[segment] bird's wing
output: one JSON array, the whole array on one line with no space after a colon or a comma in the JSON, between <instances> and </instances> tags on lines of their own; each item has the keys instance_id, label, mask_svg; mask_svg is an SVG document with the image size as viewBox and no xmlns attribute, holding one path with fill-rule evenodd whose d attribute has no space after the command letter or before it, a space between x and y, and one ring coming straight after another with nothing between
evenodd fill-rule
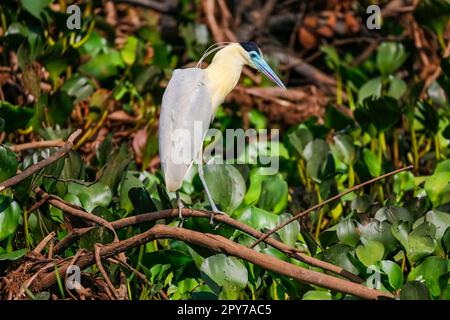
<instances>
[{"instance_id":1,"label":"bird's wing","mask_svg":"<svg viewBox=\"0 0 450 320\"><path fill-rule=\"evenodd\" d=\"M196 68L176 69L164 93L162 101L159 128L159 150L162 168L166 184L168 191L176 191L181 187L184 177L196 156L202 147L204 137L207 131L212 118L211 97L207 84L207 79L203 70Z\"/></svg>"}]
</instances>

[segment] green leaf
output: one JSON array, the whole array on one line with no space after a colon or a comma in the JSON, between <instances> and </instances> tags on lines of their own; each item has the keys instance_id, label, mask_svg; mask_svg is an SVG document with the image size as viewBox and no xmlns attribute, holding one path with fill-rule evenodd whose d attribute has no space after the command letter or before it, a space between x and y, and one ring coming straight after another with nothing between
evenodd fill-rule
<instances>
[{"instance_id":1,"label":"green leaf","mask_svg":"<svg viewBox=\"0 0 450 320\"><path fill-rule=\"evenodd\" d=\"M87 78L82 76L76 75L65 81L63 85L61 86L60 90L66 93L75 100L72 103L76 104L87 99L91 96L94 91L94 88L90 82Z\"/></svg>"},{"instance_id":2,"label":"green leaf","mask_svg":"<svg viewBox=\"0 0 450 320\"><path fill-rule=\"evenodd\" d=\"M51 3L51 0L20 0L21 3L23 8L35 17L39 19L40 20L42 19L41 14L46 7Z\"/></svg>"},{"instance_id":3,"label":"green leaf","mask_svg":"<svg viewBox=\"0 0 450 320\"><path fill-rule=\"evenodd\" d=\"M440 117L436 109L430 104L424 101L418 101L417 104L417 109L416 107L417 112L415 115L416 119L421 123L427 133L431 136L433 136L437 134L439 130L439 125Z\"/></svg>"},{"instance_id":4,"label":"green leaf","mask_svg":"<svg viewBox=\"0 0 450 320\"><path fill-rule=\"evenodd\" d=\"M221 210L230 214L242 203L246 189L245 182L240 172L234 166L226 164L210 164L204 166L205 179L214 201L216 204L220 205Z\"/></svg>"},{"instance_id":5,"label":"green leaf","mask_svg":"<svg viewBox=\"0 0 450 320\"><path fill-rule=\"evenodd\" d=\"M25 248L6 253L0 254L0 261L10 260L16 260L22 257L26 254L28 250Z\"/></svg>"},{"instance_id":6,"label":"green leaf","mask_svg":"<svg viewBox=\"0 0 450 320\"><path fill-rule=\"evenodd\" d=\"M400 300L430 300L430 294L428 289L425 284L419 281L408 281L403 287L400 293Z\"/></svg>"},{"instance_id":7,"label":"green leaf","mask_svg":"<svg viewBox=\"0 0 450 320\"><path fill-rule=\"evenodd\" d=\"M267 128L267 119L265 115L261 112L255 109L253 109L248 112L248 117L251 124L258 130Z\"/></svg>"},{"instance_id":8,"label":"green leaf","mask_svg":"<svg viewBox=\"0 0 450 320\"><path fill-rule=\"evenodd\" d=\"M125 44L123 48L120 53L122 58L126 65L130 66L133 65L136 59L136 51L138 44L138 40L136 37L132 36L128 36Z\"/></svg>"},{"instance_id":9,"label":"green leaf","mask_svg":"<svg viewBox=\"0 0 450 320\"><path fill-rule=\"evenodd\" d=\"M408 246L407 250L408 256L413 262L416 262L427 256L431 255L435 250L436 246L436 242L432 237L428 236L418 235L411 233L408 238Z\"/></svg>"},{"instance_id":10,"label":"green leaf","mask_svg":"<svg viewBox=\"0 0 450 320\"><path fill-rule=\"evenodd\" d=\"M394 192L398 194L401 192L405 192L413 190L415 187L414 174L410 171L404 171L394 175L394 182L393 186Z\"/></svg>"},{"instance_id":11,"label":"green leaf","mask_svg":"<svg viewBox=\"0 0 450 320\"><path fill-rule=\"evenodd\" d=\"M384 253L384 248L383 244L377 241L366 240L362 238L363 245L359 245L356 249L356 254L359 260L367 267L375 264L379 261L383 259Z\"/></svg>"},{"instance_id":12,"label":"green leaf","mask_svg":"<svg viewBox=\"0 0 450 320\"><path fill-rule=\"evenodd\" d=\"M126 144L122 144L118 152L111 154L108 158L107 164L102 175L98 181L108 186L113 191L115 191L122 178L125 169L128 165L130 161L130 155L129 148Z\"/></svg>"},{"instance_id":13,"label":"green leaf","mask_svg":"<svg viewBox=\"0 0 450 320\"><path fill-rule=\"evenodd\" d=\"M358 242L360 238L359 234L358 234L354 220L350 219L348 219L341 221L337 226L336 232L338 238L341 243L348 245L352 247L355 247Z\"/></svg>"},{"instance_id":14,"label":"green leaf","mask_svg":"<svg viewBox=\"0 0 450 320\"><path fill-rule=\"evenodd\" d=\"M0 116L4 121L4 131L8 133L16 131L16 130L25 128L30 120L33 116L33 110L30 108L13 105L6 101L0 101Z\"/></svg>"},{"instance_id":15,"label":"green leaf","mask_svg":"<svg viewBox=\"0 0 450 320\"><path fill-rule=\"evenodd\" d=\"M18 167L18 164L15 153L10 150L7 146L1 145L0 146L0 182L2 182L6 180L15 175Z\"/></svg>"},{"instance_id":16,"label":"green leaf","mask_svg":"<svg viewBox=\"0 0 450 320\"><path fill-rule=\"evenodd\" d=\"M241 290L247 286L248 278L247 270L242 262L238 259L234 257L229 257L223 254L219 254L206 258L199 269L206 274L212 281L222 289L221 297L231 299L237 299Z\"/></svg>"},{"instance_id":17,"label":"green leaf","mask_svg":"<svg viewBox=\"0 0 450 320\"><path fill-rule=\"evenodd\" d=\"M388 260L384 260L380 262L380 267L383 272L387 275L390 286L396 291L400 289L402 287L404 279L403 274L403 273L400 266L394 262Z\"/></svg>"},{"instance_id":18,"label":"green leaf","mask_svg":"<svg viewBox=\"0 0 450 320\"><path fill-rule=\"evenodd\" d=\"M256 229L263 231L272 229L276 227L279 218L280 217L272 213L262 209L254 207L249 207L242 212L239 218L239 220L251 226Z\"/></svg>"},{"instance_id":19,"label":"green leaf","mask_svg":"<svg viewBox=\"0 0 450 320\"><path fill-rule=\"evenodd\" d=\"M364 150L363 148L363 156L364 162L368 168L369 172L372 177L377 177L381 175L381 164L379 161L377 156L370 150L365 148Z\"/></svg>"},{"instance_id":20,"label":"green leaf","mask_svg":"<svg viewBox=\"0 0 450 320\"><path fill-rule=\"evenodd\" d=\"M326 291L310 290L312 291L308 291L303 295L302 300L332 300L332 297L330 292Z\"/></svg>"},{"instance_id":21,"label":"green leaf","mask_svg":"<svg viewBox=\"0 0 450 320\"><path fill-rule=\"evenodd\" d=\"M406 249L408 249L409 245L408 236L409 236L408 231L409 231L408 224L407 222L398 222L391 226L392 235L402 244L402 246Z\"/></svg>"},{"instance_id":22,"label":"green leaf","mask_svg":"<svg viewBox=\"0 0 450 320\"><path fill-rule=\"evenodd\" d=\"M353 119L349 117L336 108L331 105L329 105L326 110L324 122L325 121L326 127L331 128L337 130L343 130L348 127L350 127L354 125L354 123ZM310 140L312 140L312 135Z\"/></svg>"},{"instance_id":23,"label":"green leaf","mask_svg":"<svg viewBox=\"0 0 450 320\"><path fill-rule=\"evenodd\" d=\"M302 124L299 125L287 135L287 137L289 142L301 156L302 153L307 144L313 140L313 136L312 134L306 125Z\"/></svg>"},{"instance_id":24,"label":"green leaf","mask_svg":"<svg viewBox=\"0 0 450 320\"><path fill-rule=\"evenodd\" d=\"M442 246L447 254L450 252L450 225L445 231L442 237L441 242Z\"/></svg>"},{"instance_id":25,"label":"green leaf","mask_svg":"<svg viewBox=\"0 0 450 320\"><path fill-rule=\"evenodd\" d=\"M407 209L402 207L388 205L388 206L380 208L376 213L375 215L375 219L379 221L383 221L387 220L388 221L392 224L403 221L408 223L408 226L412 225L413 221L414 221L414 217L411 212Z\"/></svg>"},{"instance_id":26,"label":"green leaf","mask_svg":"<svg viewBox=\"0 0 450 320\"><path fill-rule=\"evenodd\" d=\"M428 197L435 207L445 203L450 202L450 170L444 170L443 168L449 164L450 164L450 160L446 160L437 166L434 173L426 178L424 188Z\"/></svg>"},{"instance_id":27,"label":"green leaf","mask_svg":"<svg viewBox=\"0 0 450 320\"><path fill-rule=\"evenodd\" d=\"M328 155L329 148L327 143L321 139L315 139L307 144L303 152L303 156L307 162L306 170L308 175L318 182L321 182L322 175L322 171L323 167L326 162Z\"/></svg>"},{"instance_id":28,"label":"green leaf","mask_svg":"<svg viewBox=\"0 0 450 320\"><path fill-rule=\"evenodd\" d=\"M339 134L333 137L334 142L331 146L331 150L336 157L346 165L351 165L355 162L356 158L356 150L353 144L353 140L349 135Z\"/></svg>"},{"instance_id":29,"label":"green leaf","mask_svg":"<svg viewBox=\"0 0 450 320\"><path fill-rule=\"evenodd\" d=\"M321 253L321 259L325 261L339 266L352 273L357 275L359 273L353 264L346 255L352 251L352 247L345 245L341 244L337 244L328 248Z\"/></svg>"},{"instance_id":30,"label":"green leaf","mask_svg":"<svg viewBox=\"0 0 450 320\"><path fill-rule=\"evenodd\" d=\"M404 47L402 43L388 42L384 42L377 48L377 56L376 58L378 67L382 75L386 77L392 74L406 61L407 55Z\"/></svg>"},{"instance_id":31,"label":"green leaf","mask_svg":"<svg viewBox=\"0 0 450 320\"><path fill-rule=\"evenodd\" d=\"M355 118L362 127L367 129L371 124L379 131L384 131L395 125L400 120L402 113L397 100L389 96L379 97L381 98L370 97L363 100L361 104L359 104L354 113Z\"/></svg>"},{"instance_id":32,"label":"green leaf","mask_svg":"<svg viewBox=\"0 0 450 320\"><path fill-rule=\"evenodd\" d=\"M288 183L284 180L280 174L277 174L272 176L268 176L262 183L261 193L259 199L258 203L258 207L278 214L284 210L287 206L288 202Z\"/></svg>"},{"instance_id":33,"label":"green leaf","mask_svg":"<svg viewBox=\"0 0 450 320\"><path fill-rule=\"evenodd\" d=\"M95 244L99 243L102 244L106 244L110 243L114 240L114 236L112 232L108 229L104 227L97 227L90 230L86 233L81 236L80 240L79 247L87 250L92 251L95 249Z\"/></svg>"},{"instance_id":34,"label":"green leaf","mask_svg":"<svg viewBox=\"0 0 450 320\"><path fill-rule=\"evenodd\" d=\"M377 98L381 97L382 87L382 82L381 77L377 77L368 81L363 85L361 87L358 92L358 105L362 104L365 99L368 98L373 97Z\"/></svg>"},{"instance_id":35,"label":"green leaf","mask_svg":"<svg viewBox=\"0 0 450 320\"><path fill-rule=\"evenodd\" d=\"M420 0L415 9L413 14L416 21L421 25L425 26L429 30L436 33L438 35L442 35L447 25L450 18L450 3L446 0Z\"/></svg>"},{"instance_id":36,"label":"green leaf","mask_svg":"<svg viewBox=\"0 0 450 320\"><path fill-rule=\"evenodd\" d=\"M124 209L128 212L131 212L133 209L133 205L130 198L129 197L129 191L134 188L143 188L144 186L142 182L130 171L127 171L127 172L122 182L121 182L119 194L120 194L120 207Z\"/></svg>"},{"instance_id":37,"label":"green leaf","mask_svg":"<svg viewBox=\"0 0 450 320\"><path fill-rule=\"evenodd\" d=\"M52 120L57 124L62 124L67 121L71 114L73 110L74 106L74 100L68 93L64 91L59 90L50 97L49 102L49 114Z\"/></svg>"},{"instance_id":38,"label":"green leaf","mask_svg":"<svg viewBox=\"0 0 450 320\"><path fill-rule=\"evenodd\" d=\"M376 220L365 225L359 225L358 228L361 234L361 237L365 239L379 242L383 244L386 254L392 252L397 248L398 244L396 239L391 231L391 224L386 221L381 222ZM407 231L406 234L407 237Z\"/></svg>"},{"instance_id":39,"label":"green leaf","mask_svg":"<svg viewBox=\"0 0 450 320\"><path fill-rule=\"evenodd\" d=\"M0 213L0 241L1 241L14 234L16 230L20 220L21 216L21 209L19 205L16 201L12 201L6 208L1 208L3 209ZM1 196L0 200L0 204L2 204L6 201L10 201L8 197Z\"/></svg>"},{"instance_id":40,"label":"green leaf","mask_svg":"<svg viewBox=\"0 0 450 320\"><path fill-rule=\"evenodd\" d=\"M431 210L426 213L425 217L425 221L429 222L435 226L435 235L434 237L439 243L443 237L445 232L450 225L450 214L441 211L435 210Z\"/></svg>"},{"instance_id":41,"label":"green leaf","mask_svg":"<svg viewBox=\"0 0 450 320\"><path fill-rule=\"evenodd\" d=\"M395 99L399 99L403 96L407 89L407 85L405 81L399 78L394 76L390 76L389 79L389 85L387 93L387 95Z\"/></svg>"},{"instance_id":42,"label":"green leaf","mask_svg":"<svg viewBox=\"0 0 450 320\"><path fill-rule=\"evenodd\" d=\"M244 203L248 205L256 205L261 195L262 183L267 177L268 176L264 174L264 168L259 167L255 168L254 168L250 171L249 178L250 183L247 191L244 198Z\"/></svg>"},{"instance_id":43,"label":"green leaf","mask_svg":"<svg viewBox=\"0 0 450 320\"><path fill-rule=\"evenodd\" d=\"M103 53L91 59L86 63L80 66L80 71L85 74L96 78L101 81L117 75L119 72L119 70L125 66L120 54L118 51L111 50L107 53Z\"/></svg>"},{"instance_id":44,"label":"green leaf","mask_svg":"<svg viewBox=\"0 0 450 320\"><path fill-rule=\"evenodd\" d=\"M371 205L371 202L368 195L362 194L364 195L357 196L353 201L352 199L351 206L352 210L354 210L358 213L360 214L365 213L367 212Z\"/></svg>"},{"instance_id":45,"label":"green leaf","mask_svg":"<svg viewBox=\"0 0 450 320\"><path fill-rule=\"evenodd\" d=\"M432 256L425 259L421 264L416 267L412 269L408 276L408 281L419 280L424 280L431 293L432 297L439 297L441 293L447 285L448 280L449 276L449 265L447 260L437 257Z\"/></svg>"},{"instance_id":46,"label":"green leaf","mask_svg":"<svg viewBox=\"0 0 450 320\"><path fill-rule=\"evenodd\" d=\"M283 243L288 244L288 245L293 247L295 244L298 238L300 231L300 225L297 220L292 222L283 228L278 231L277 232L277 233L280 237ZM291 218L293 218L291 214L286 213L281 215L278 218L278 225L286 221Z\"/></svg>"},{"instance_id":47,"label":"green leaf","mask_svg":"<svg viewBox=\"0 0 450 320\"><path fill-rule=\"evenodd\" d=\"M112 200L112 193L110 188L102 183L98 182L92 185L88 186L72 182L67 183L68 192L77 196L80 197L81 193L85 195L82 197L88 197L89 201L91 201L93 208L98 207L96 206L108 207Z\"/></svg>"}]
</instances>

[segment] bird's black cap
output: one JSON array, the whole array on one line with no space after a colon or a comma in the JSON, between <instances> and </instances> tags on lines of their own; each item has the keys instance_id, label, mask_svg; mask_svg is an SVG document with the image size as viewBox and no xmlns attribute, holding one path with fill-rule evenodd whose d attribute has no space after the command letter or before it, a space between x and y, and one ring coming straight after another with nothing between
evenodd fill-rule
<instances>
[{"instance_id":1,"label":"bird's black cap","mask_svg":"<svg viewBox=\"0 0 450 320\"><path fill-rule=\"evenodd\" d=\"M261 51L255 42L251 41L243 41L245 42L240 42L240 45L248 52L254 51L258 53L262 52Z\"/></svg>"}]
</instances>

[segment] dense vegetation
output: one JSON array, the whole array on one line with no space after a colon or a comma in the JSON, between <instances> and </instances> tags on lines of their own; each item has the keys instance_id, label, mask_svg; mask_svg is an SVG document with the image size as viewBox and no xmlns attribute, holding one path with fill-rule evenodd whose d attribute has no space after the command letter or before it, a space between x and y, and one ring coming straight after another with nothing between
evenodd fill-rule
<instances>
[{"instance_id":1,"label":"dense vegetation","mask_svg":"<svg viewBox=\"0 0 450 320\"><path fill-rule=\"evenodd\" d=\"M222 105L212 126L223 131L227 128L280 128L280 140L270 147L278 152L280 171L273 175L263 175L263 164L205 165L206 180L220 209L239 222L265 233L299 212L363 182L409 165L414 167L358 189L314 211L273 234L273 238L312 257L342 268L356 276L339 276L261 242L254 250L306 269L353 281L403 299L450 299L450 101L450 5L449 0L391 1L406 10L398 10L381 1L383 24L380 30L366 30L365 1L232 1L168 1L152 10L129 4L97 1L3 0L0 6L0 253L0 297L42 299L74 298L185 299L348 299L353 295L290 277L187 239L153 239L125 251L127 262L118 263L120 255L84 265L83 286L89 290L68 290L57 270L70 261L82 263L89 253L98 251L145 232L157 223L176 228L179 223L176 212L117 229L114 221L177 207L174 194L166 192L159 166L157 135L161 96L173 70L194 63L214 41L257 40L267 58L288 85L286 93L272 89L269 81L247 68L237 88ZM225 222L210 224L207 216L186 218L181 228L222 236L248 248L256 238ZM211 209L194 167L181 188L181 198L188 208ZM60 157L3 189L3 183L55 154L76 129L81 129L73 144L67 142ZM82 9L81 29L67 29L67 2L76 3ZM80 237L63 246L60 241L84 227ZM258 141L249 141L249 148L258 148ZM51 283L43 275L55 277Z\"/></svg>"}]
</instances>

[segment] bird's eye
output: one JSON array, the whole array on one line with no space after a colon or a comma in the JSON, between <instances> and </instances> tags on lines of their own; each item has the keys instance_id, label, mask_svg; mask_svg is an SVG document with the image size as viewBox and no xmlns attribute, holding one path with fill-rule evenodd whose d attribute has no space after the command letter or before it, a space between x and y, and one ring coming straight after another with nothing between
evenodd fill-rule
<instances>
[{"instance_id":1,"label":"bird's eye","mask_svg":"<svg viewBox=\"0 0 450 320\"><path fill-rule=\"evenodd\" d=\"M258 56L259 55L255 52L254 51L250 52L250 57L253 58L257 58Z\"/></svg>"}]
</instances>

